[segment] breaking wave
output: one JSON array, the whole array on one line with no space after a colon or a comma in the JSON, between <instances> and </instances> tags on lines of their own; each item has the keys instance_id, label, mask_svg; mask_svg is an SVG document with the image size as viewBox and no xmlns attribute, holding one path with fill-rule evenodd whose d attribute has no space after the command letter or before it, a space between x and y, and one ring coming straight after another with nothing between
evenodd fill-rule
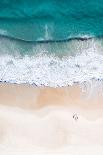
<instances>
[{"instance_id":1,"label":"breaking wave","mask_svg":"<svg viewBox=\"0 0 103 155\"><path fill-rule=\"evenodd\" d=\"M102 46L103 41L102 39L98 39L76 40L72 40L68 42L45 43L27 43L3 37L3 39L1 36L0 41L0 81L2 82L19 83L26 83L33 84L37 86L42 86L59 87L71 85L74 83L80 83L94 79L99 80L103 80L103 54L102 56L103 50L103 44Z\"/></svg>"}]
</instances>

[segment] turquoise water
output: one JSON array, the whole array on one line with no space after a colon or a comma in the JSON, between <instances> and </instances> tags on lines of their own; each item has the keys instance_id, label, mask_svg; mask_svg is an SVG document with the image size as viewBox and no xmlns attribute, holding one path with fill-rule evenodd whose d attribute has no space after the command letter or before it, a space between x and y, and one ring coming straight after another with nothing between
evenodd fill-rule
<instances>
[{"instance_id":1,"label":"turquoise water","mask_svg":"<svg viewBox=\"0 0 103 155\"><path fill-rule=\"evenodd\" d=\"M64 40L70 38L80 37L87 36L89 37L94 36L102 36L103 34L103 0L71 0L4 0L2 1L0 0L0 28L2 31L0 33L7 36L17 38L28 41L57 40Z\"/></svg>"},{"instance_id":2,"label":"turquoise water","mask_svg":"<svg viewBox=\"0 0 103 155\"><path fill-rule=\"evenodd\" d=\"M75 81L80 83L94 79L99 80L103 80L103 15L103 0L39 0L0 0L0 82L23 83L27 83L34 84L38 86L50 86L54 87L72 85Z\"/></svg>"}]
</instances>

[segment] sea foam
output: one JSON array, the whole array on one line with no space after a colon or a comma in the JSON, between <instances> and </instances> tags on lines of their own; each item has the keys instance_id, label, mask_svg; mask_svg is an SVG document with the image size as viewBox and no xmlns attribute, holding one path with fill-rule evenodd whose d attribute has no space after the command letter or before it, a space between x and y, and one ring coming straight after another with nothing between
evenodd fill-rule
<instances>
[{"instance_id":1,"label":"sea foam","mask_svg":"<svg viewBox=\"0 0 103 155\"><path fill-rule=\"evenodd\" d=\"M36 56L25 56L21 58L17 58L9 55L6 55L0 56L0 81L3 82L18 83L18 84L22 83L26 83L33 84L37 86L45 86L56 87L61 86L59 87L71 85L78 82L80 83L94 79L99 80L103 80L103 56L96 53L90 52L86 53L86 52L79 54L75 57L66 57L60 58L55 56L43 54Z\"/></svg>"}]
</instances>

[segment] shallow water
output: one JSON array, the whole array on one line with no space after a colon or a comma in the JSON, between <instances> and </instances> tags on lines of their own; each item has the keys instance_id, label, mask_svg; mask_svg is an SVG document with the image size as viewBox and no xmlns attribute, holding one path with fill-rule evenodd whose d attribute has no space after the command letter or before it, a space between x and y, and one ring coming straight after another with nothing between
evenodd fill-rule
<instances>
[{"instance_id":1,"label":"shallow water","mask_svg":"<svg viewBox=\"0 0 103 155\"><path fill-rule=\"evenodd\" d=\"M103 71L102 67L103 63L103 38L102 40L103 32L103 19L102 21L103 8L102 6L103 0L97 0L93 1L81 0L79 2L70 0L62 1L50 0L36 1L23 0L15 1L8 0L4 1L0 1L0 82L20 83L24 83L33 84L37 86L42 86L59 87L71 85L74 83L81 83L92 79L99 80L103 80Z\"/></svg>"},{"instance_id":2,"label":"shallow water","mask_svg":"<svg viewBox=\"0 0 103 155\"><path fill-rule=\"evenodd\" d=\"M47 44L42 43L38 44L28 43L23 42L14 40L10 40L6 38L1 38L0 41L0 81L2 82L19 83L24 83L33 84L37 86L48 86L52 87L65 86L71 85L74 83L80 83L91 80L92 79L99 80L103 80L103 67L102 69L103 61L103 54L102 56L103 50L102 39L100 40L94 40L96 39L84 41L77 40L71 41L64 43L45 43Z\"/></svg>"}]
</instances>

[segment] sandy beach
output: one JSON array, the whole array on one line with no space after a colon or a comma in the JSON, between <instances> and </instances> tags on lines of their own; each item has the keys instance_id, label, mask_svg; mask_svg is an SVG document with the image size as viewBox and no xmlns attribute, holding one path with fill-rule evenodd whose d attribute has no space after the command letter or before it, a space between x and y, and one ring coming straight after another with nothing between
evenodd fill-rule
<instances>
[{"instance_id":1,"label":"sandy beach","mask_svg":"<svg viewBox=\"0 0 103 155\"><path fill-rule=\"evenodd\" d=\"M41 154L45 153L50 154L65 154L72 153L73 155L82 154L88 154L88 151L94 154L103 154L102 144L103 146L103 103L102 84L94 82L92 86L88 84L80 85L75 84L75 85L67 87L58 88L40 87L42 88L35 87L31 85L22 85L1 83L0 86L0 154L17 154L19 151L19 154L34 154L32 153Z\"/></svg>"}]
</instances>

